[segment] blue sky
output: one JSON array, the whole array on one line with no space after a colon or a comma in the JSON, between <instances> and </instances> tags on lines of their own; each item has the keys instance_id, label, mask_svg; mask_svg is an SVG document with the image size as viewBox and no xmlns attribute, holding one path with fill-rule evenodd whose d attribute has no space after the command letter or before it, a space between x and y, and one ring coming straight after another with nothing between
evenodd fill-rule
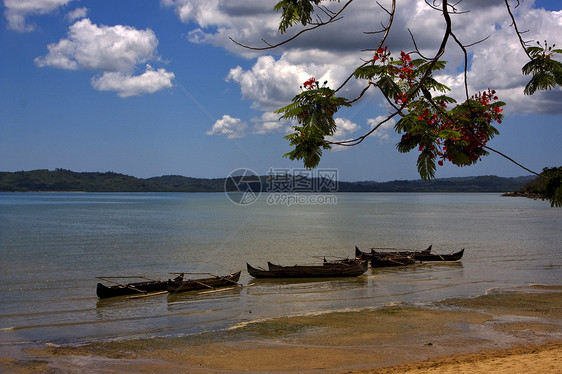
<instances>
[{"instance_id":1,"label":"blue sky","mask_svg":"<svg viewBox=\"0 0 562 374\"><path fill-rule=\"evenodd\" d=\"M381 23L372 12L373 1L356 0L342 24L278 50L261 54L251 53L228 40L229 35L247 44L259 44L261 35L274 42L277 16L272 9L275 1L205 1L171 0L137 2L133 0L68 0L32 1L4 0L0 28L0 171L64 168L77 171L112 171L142 178L170 174L198 177L225 177L231 170L246 167L265 175L270 168L303 168L301 163L281 157L291 149L284 137L291 124L281 122L270 112L288 103L309 76L326 79L336 87L359 61L361 48L370 48L374 42L361 33L366 30L348 25L377 25ZM533 170L561 165L562 111L560 88L531 97L521 95L525 80L519 72L525 61L500 3L464 1L472 7L468 16L459 15L456 29L467 44L491 35L490 39L472 50L469 83L472 92L494 87L507 105L499 136L489 144ZM384 128L355 148L327 151L319 167L338 168L340 181L417 179L416 152L401 155L394 147L400 136ZM412 29L423 50L430 54L439 36L434 30L440 19L412 0L400 1L396 29L390 44L396 51L413 49L404 27ZM561 44L562 22L560 1L526 1L516 10L521 29L530 29L527 38ZM388 111L375 93L355 107L338 113L341 139L359 136ZM503 158L492 154L476 165L464 168L448 165L438 168L437 177L484 175L516 176L529 174ZM458 68L459 55L451 45L447 57L453 67L442 78L454 91L459 89ZM353 86L346 93L351 96L359 86Z\"/></svg>"}]
</instances>

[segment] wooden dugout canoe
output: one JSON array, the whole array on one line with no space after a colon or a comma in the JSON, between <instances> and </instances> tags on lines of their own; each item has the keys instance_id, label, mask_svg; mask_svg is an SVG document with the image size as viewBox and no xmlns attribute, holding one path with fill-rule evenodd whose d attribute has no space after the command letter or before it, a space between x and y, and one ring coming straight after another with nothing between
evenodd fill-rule
<instances>
[{"instance_id":1,"label":"wooden dugout canoe","mask_svg":"<svg viewBox=\"0 0 562 374\"><path fill-rule=\"evenodd\" d=\"M425 249L421 250L396 249L390 248L371 248L371 252L364 252L360 250L356 245L355 250L355 257L360 259L369 260L375 255L381 255L379 256L388 255L399 255L408 256L418 254L427 254L431 253L432 245L431 245Z\"/></svg>"},{"instance_id":2,"label":"wooden dugout canoe","mask_svg":"<svg viewBox=\"0 0 562 374\"><path fill-rule=\"evenodd\" d=\"M355 277L361 275L367 271L369 264L365 261L352 260L352 262L346 263L342 263L315 265L302 265L286 266L276 265L268 262L268 266L269 270L255 268L247 264L248 273L253 277L258 278L308 278L331 277Z\"/></svg>"},{"instance_id":3,"label":"wooden dugout canoe","mask_svg":"<svg viewBox=\"0 0 562 374\"><path fill-rule=\"evenodd\" d=\"M462 257L464 253L464 249L462 249L462 250L448 254L427 254L421 253L413 255L415 259L419 261L459 261Z\"/></svg>"},{"instance_id":4,"label":"wooden dugout canoe","mask_svg":"<svg viewBox=\"0 0 562 374\"><path fill-rule=\"evenodd\" d=\"M97 295L100 299L114 297L132 295L140 295L157 292L166 291L168 286L168 280L165 281L161 280L147 280L149 281L136 282L106 286L101 283L97 283L96 292ZM183 273L174 279L174 281L181 281L183 278ZM113 278L119 278L117 277L99 277L100 279Z\"/></svg>"},{"instance_id":5,"label":"wooden dugout canoe","mask_svg":"<svg viewBox=\"0 0 562 374\"><path fill-rule=\"evenodd\" d=\"M186 279L178 281L169 281L167 287L167 292L182 292L205 289L215 289L217 288L238 285L238 281L242 272L240 271L224 276L215 276L206 278L194 279Z\"/></svg>"}]
</instances>

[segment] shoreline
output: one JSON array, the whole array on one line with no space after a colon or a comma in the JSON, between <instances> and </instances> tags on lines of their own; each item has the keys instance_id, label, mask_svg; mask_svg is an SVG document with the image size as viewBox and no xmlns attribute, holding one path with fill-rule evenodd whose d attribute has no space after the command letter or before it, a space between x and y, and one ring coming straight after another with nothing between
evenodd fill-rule
<instances>
[{"instance_id":1,"label":"shoreline","mask_svg":"<svg viewBox=\"0 0 562 374\"><path fill-rule=\"evenodd\" d=\"M540 345L515 347L497 350L490 349L468 354L460 354L430 359L418 362L409 363L376 369L349 372L353 374L395 374L399 373L408 374L443 374L448 373L485 374L492 373L497 374L527 373L534 372L546 374L555 374L560 372L562 352L562 341Z\"/></svg>"},{"instance_id":2,"label":"shoreline","mask_svg":"<svg viewBox=\"0 0 562 374\"><path fill-rule=\"evenodd\" d=\"M0 355L0 371L8 373L33 373L51 370L66 372L126 373L131 372L148 373L186 372L195 373L235 373L239 372L260 373L379 373L441 373L444 368L455 366L455 372L479 372L473 367L482 365L482 373L491 370L490 365L512 365L516 360L522 369L526 365L541 365L541 369L535 372L548 372L550 366L559 371L562 348L562 286L543 286L535 285L525 292L495 293L467 299L449 299L424 307L399 304L374 310L334 312L310 316L286 317L251 323L233 329L191 336L129 340L117 342L97 342L78 347L46 345L42 347L25 349L22 357ZM509 372L522 372L512 367ZM540 354L540 362L535 358Z\"/></svg>"}]
</instances>

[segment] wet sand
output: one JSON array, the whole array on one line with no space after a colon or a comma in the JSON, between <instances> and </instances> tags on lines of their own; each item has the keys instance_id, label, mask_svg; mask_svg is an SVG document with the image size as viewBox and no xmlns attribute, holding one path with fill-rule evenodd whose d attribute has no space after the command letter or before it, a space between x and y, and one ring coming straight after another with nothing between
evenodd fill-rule
<instances>
[{"instance_id":1,"label":"wet sand","mask_svg":"<svg viewBox=\"0 0 562 374\"><path fill-rule=\"evenodd\" d=\"M215 373L232 372L269 373L476 373L528 372L557 373L562 372L562 286L534 286L523 292L492 294L475 298L446 300L428 307L394 305L380 309L329 313L310 316L287 317L248 324L224 331L180 338L161 338L99 343L78 347L60 347L50 346L28 349L19 357L0 355L0 373L75 372L100 373Z\"/></svg>"}]
</instances>

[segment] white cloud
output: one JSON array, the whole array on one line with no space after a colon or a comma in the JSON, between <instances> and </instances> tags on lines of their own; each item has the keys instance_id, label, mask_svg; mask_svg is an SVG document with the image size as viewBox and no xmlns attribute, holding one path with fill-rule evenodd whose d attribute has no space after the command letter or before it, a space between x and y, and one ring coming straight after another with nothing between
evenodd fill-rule
<instances>
[{"instance_id":1,"label":"white cloud","mask_svg":"<svg viewBox=\"0 0 562 374\"><path fill-rule=\"evenodd\" d=\"M169 88L173 86L172 82L174 74L163 69L154 70L150 65L146 65L146 70L143 74L135 76L129 74L118 72L104 72L101 76L92 78L92 86L96 89L102 91L114 91L121 97L125 97L136 96L147 93L153 93L165 88Z\"/></svg>"},{"instance_id":2,"label":"white cloud","mask_svg":"<svg viewBox=\"0 0 562 374\"><path fill-rule=\"evenodd\" d=\"M73 21L77 19L84 18L87 16L88 9L83 7L81 8L77 8L67 13L66 18L71 21Z\"/></svg>"},{"instance_id":3,"label":"white cloud","mask_svg":"<svg viewBox=\"0 0 562 374\"><path fill-rule=\"evenodd\" d=\"M47 14L53 12L58 8L63 6L74 0L4 0L5 9L4 13L7 20L9 29L21 32L33 31L35 26L27 23L27 17L31 16Z\"/></svg>"},{"instance_id":4,"label":"white cloud","mask_svg":"<svg viewBox=\"0 0 562 374\"><path fill-rule=\"evenodd\" d=\"M264 112L260 117L256 117L251 120L254 124L253 133L260 134L265 134L273 132L280 132L289 133L291 130L291 121L280 119L280 115L272 112Z\"/></svg>"},{"instance_id":5,"label":"white cloud","mask_svg":"<svg viewBox=\"0 0 562 374\"><path fill-rule=\"evenodd\" d=\"M379 126L370 136L377 138L378 142L382 144L383 143L389 143L391 140L391 135L394 134L394 127L396 123L395 119L390 119ZM367 124L368 124L371 130L377 126L383 121L388 118L384 116L377 116L376 118L367 120Z\"/></svg>"},{"instance_id":6,"label":"white cloud","mask_svg":"<svg viewBox=\"0 0 562 374\"><path fill-rule=\"evenodd\" d=\"M162 89L171 87L174 74L169 72L162 68L155 70L147 64L145 72L139 75L133 75L138 65L143 64L151 60L158 60L156 49L159 42L151 29L139 30L129 26L117 25L113 26L95 25L88 18L77 21L70 26L67 38L59 40L59 42L47 45L48 53L35 59L35 63L40 67L50 67L68 70L90 70L102 73L91 80L92 85L95 89L105 91L115 91L121 97L126 97L155 92Z\"/></svg>"},{"instance_id":7,"label":"white cloud","mask_svg":"<svg viewBox=\"0 0 562 374\"><path fill-rule=\"evenodd\" d=\"M274 43L285 37L278 34L279 13L272 10L276 0L257 2L252 0L195 2L187 0L162 0L162 4L174 8L178 17L191 28L189 33L191 41L216 45L243 56L258 58L248 71L239 67L231 70L228 79L239 84L243 97L252 100L252 108L269 110L288 104L305 77L314 76L319 80L328 78L332 87L342 83L356 67L362 63L360 57L369 58L372 52L360 53L363 49L376 47L381 34L367 35L363 31L379 31L387 15L375 2L368 0L355 0L346 10L342 19L329 26L302 35L295 40L272 51L260 52L250 51L230 42L229 37L250 46L265 46L261 38ZM503 2L479 1L463 1L456 5L459 11L468 11L452 17L454 33L465 45L490 38L469 48L470 60L469 84L472 93L492 87L510 100L513 112L532 107L535 112L560 112L562 107L549 104L559 96L558 92L539 93L541 100L522 95L527 77L521 76L521 67L527 60L519 44ZM411 29L417 45L425 55L432 56L437 52L445 25L442 15L424 2L413 0L398 1L394 24L387 42L394 52L414 50L414 45L407 29ZM562 40L554 40L562 36L562 13L533 8L534 1L524 1L514 10L520 30L531 30L524 35L524 39L545 40L562 45ZM448 82L458 81L458 72L462 69L464 60L461 49L450 38L444 58L450 62L442 77ZM339 93L352 99L356 95L358 82L352 79L350 89ZM452 84L453 96L462 98L463 84ZM330 8L341 6L340 2L328 2ZM391 1L383 0L382 4L388 8ZM264 55L264 53L276 53L276 57ZM294 31L290 30L287 35L293 35Z\"/></svg>"},{"instance_id":8,"label":"white cloud","mask_svg":"<svg viewBox=\"0 0 562 374\"><path fill-rule=\"evenodd\" d=\"M328 138L327 140L332 141L338 141L345 140L349 139L349 136L360 129L360 126L353 122L347 119L341 118L335 118L335 122L337 126L337 129L333 136Z\"/></svg>"},{"instance_id":9,"label":"white cloud","mask_svg":"<svg viewBox=\"0 0 562 374\"><path fill-rule=\"evenodd\" d=\"M341 67L345 65L349 67L353 65L348 58L325 51L312 49L307 51L295 50L286 52L277 60L272 56L260 56L250 70L244 70L239 66L230 70L226 80L238 83L243 97L252 100L252 107L261 110L275 110L288 104L294 96L300 92L300 86L311 77L315 77L321 84L327 80L329 86L335 88L346 78L341 74L345 72ZM338 61L339 65L335 65L332 61ZM356 57L352 57L351 61L355 61Z\"/></svg>"},{"instance_id":10,"label":"white cloud","mask_svg":"<svg viewBox=\"0 0 562 374\"><path fill-rule=\"evenodd\" d=\"M258 109L266 110L271 109L276 109L289 102L293 96L299 92L299 85L311 76L305 72L305 67L289 63L285 60L276 61L272 56L261 56L251 70L245 71L240 67L232 68L227 77L227 81L233 81L239 84L242 95L245 99L249 99L253 101L252 107Z\"/></svg>"},{"instance_id":11,"label":"white cloud","mask_svg":"<svg viewBox=\"0 0 562 374\"><path fill-rule=\"evenodd\" d=\"M351 135L360 129L360 126L350 120L337 117L339 118L335 118L337 129L333 136L329 137L326 137L326 140L332 142L336 142L345 140L349 140L355 137ZM332 151L340 151L350 149L350 147L345 146L333 145Z\"/></svg>"},{"instance_id":12,"label":"white cloud","mask_svg":"<svg viewBox=\"0 0 562 374\"><path fill-rule=\"evenodd\" d=\"M138 30L132 27L119 25L113 26L99 26L94 24L88 19L82 19L70 26L68 38L62 39L57 43L49 44L48 48L49 54L36 58L35 62L41 67L48 66L57 68L74 70L78 69L112 71L131 71L136 64L143 63L150 59L154 58L158 41L153 31L149 29L143 30Z\"/></svg>"},{"instance_id":13,"label":"white cloud","mask_svg":"<svg viewBox=\"0 0 562 374\"><path fill-rule=\"evenodd\" d=\"M236 53L255 55L255 53L241 48L230 41L229 37L246 42L262 43L261 38L266 37L277 38L278 14L272 10L277 0L262 0L257 2L253 0L239 0L235 1L215 0L200 1L184 0L161 0L162 6L172 7L180 20L184 23L190 25L198 25L189 32L189 40L193 42L206 43L223 47Z\"/></svg>"},{"instance_id":14,"label":"white cloud","mask_svg":"<svg viewBox=\"0 0 562 374\"><path fill-rule=\"evenodd\" d=\"M234 118L228 115L223 115L222 119L216 121L213 125L211 129L206 132L207 135L223 135L229 138L239 138L243 136L248 125L239 118Z\"/></svg>"}]
</instances>

